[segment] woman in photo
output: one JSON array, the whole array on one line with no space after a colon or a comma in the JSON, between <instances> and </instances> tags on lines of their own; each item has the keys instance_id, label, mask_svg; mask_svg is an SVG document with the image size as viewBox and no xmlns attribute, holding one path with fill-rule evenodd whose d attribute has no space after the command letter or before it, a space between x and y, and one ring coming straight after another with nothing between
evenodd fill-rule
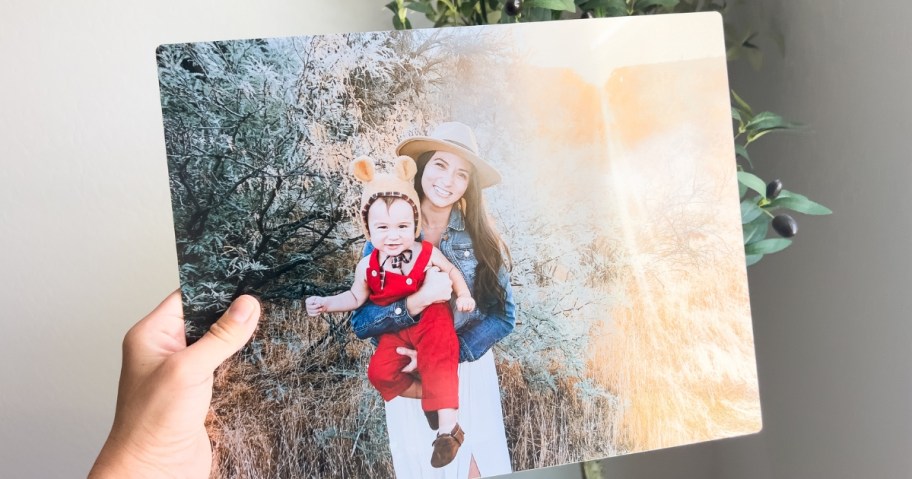
<instances>
[{"instance_id":1,"label":"woman in photo","mask_svg":"<svg viewBox=\"0 0 912 479\"><path fill-rule=\"evenodd\" d=\"M505 256L509 256L508 250L491 223L484 206L481 189L500 183L500 174L479 155L474 132L466 124L451 122L439 125L426 136L407 138L398 145L395 154L410 156L418 162L415 186L420 199L422 239L436 246L462 273L478 306L471 312L454 311L454 320L459 346L459 421L466 433L455 460L444 468L434 469L428 461L437 432L429 429L420 399L398 397L386 403L386 418L394 468L398 478L472 478L510 473L511 467L504 428L499 385L491 347L512 331L515 323L515 310ZM417 323L423 310L432 303L449 301L453 287L445 272L429 271L421 288L408 298L383 306L368 302L352 315L352 326L356 335L363 340L398 331ZM416 352L400 347L400 353L414 358ZM368 243L365 254L371 250Z\"/></svg>"}]
</instances>

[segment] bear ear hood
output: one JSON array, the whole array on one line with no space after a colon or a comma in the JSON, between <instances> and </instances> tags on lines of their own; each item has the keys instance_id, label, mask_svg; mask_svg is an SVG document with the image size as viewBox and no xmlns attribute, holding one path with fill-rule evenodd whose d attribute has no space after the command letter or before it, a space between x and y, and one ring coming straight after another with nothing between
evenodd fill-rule
<instances>
[{"instance_id":1,"label":"bear ear hood","mask_svg":"<svg viewBox=\"0 0 912 479\"><path fill-rule=\"evenodd\" d=\"M413 182L414 179L417 172L417 166L414 160L410 157L401 154L395 161L395 171L398 177L403 180L409 182Z\"/></svg>"},{"instance_id":2,"label":"bear ear hood","mask_svg":"<svg viewBox=\"0 0 912 479\"><path fill-rule=\"evenodd\" d=\"M355 177L357 179L365 183L373 181L375 174L375 166L374 162L370 157L362 156L352 161L350 168L351 172Z\"/></svg>"},{"instance_id":3,"label":"bear ear hood","mask_svg":"<svg viewBox=\"0 0 912 479\"><path fill-rule=\"evenodd\" d=\"M414 180L417 173L417 165L411 157L405 156L400 156L394 160L392 171L378 174L374 160L366 156L361 156L352 161L349 168L352 175L362 183L361 210L362 226L366 236L370 239L367 217L370 206L376 199L386 197L401 198L410 204L414 213L415 227L415 237L420 236L421 222L419 196L414 187Z\"/></svg>"}]
</instances>

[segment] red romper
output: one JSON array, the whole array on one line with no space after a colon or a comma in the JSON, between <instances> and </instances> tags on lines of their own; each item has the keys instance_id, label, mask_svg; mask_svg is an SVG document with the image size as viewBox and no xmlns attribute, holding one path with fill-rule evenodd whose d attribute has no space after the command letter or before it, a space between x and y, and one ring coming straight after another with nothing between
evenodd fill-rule
<instances>
[{"instance_id":1,"label":"red romper","mask_svg":"<svg viewBox=\"0 0 912 479\"><path fill-rule=\"evenodd\" d=\"M458 372L459 344L455 332L452 312L448 302L430 304L422 313L418 323L395 333L381 334L377 348L370 361L368 368L368 379L380 393L384 400L389 401L398 396L410 386L414 380L412 374L400 372L409 362L409 358L396 352L398 346L417 350L417 369L422 381L422 410L435 411L446 408L458 408ZM423 241L421 250L408 276L389 271L380 272L379 250L372 251L367 274L367 283L371 292L370 300L379 305L387 305L415 293L424 281L425 273L433 248L429 242ZM381 290L381 278L385 277Z\"/></svg>"}]
</instances>

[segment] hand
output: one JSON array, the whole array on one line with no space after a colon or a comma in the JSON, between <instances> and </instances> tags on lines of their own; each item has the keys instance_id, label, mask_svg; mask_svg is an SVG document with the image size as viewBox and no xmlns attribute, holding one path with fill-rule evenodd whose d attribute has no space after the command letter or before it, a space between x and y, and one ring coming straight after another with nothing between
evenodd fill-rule
<instances>
[{"instance_id":1,"label":"hand","mask_svg":"<svg viewBox=\"0 0 912 479\"><path fill-rule=\"evenodd\" d=\"M409 373L413 371L417 368L417 350L411 349L404 347L397 347L396 352L401 355L407 356L410 358L410 362L400 371L404 373Z\"/></svg>"},{"instance_id":2,"label":"hand","mask_svg":"<svg viewBox=\"0 0 912 479\"><path fill-rule=\"evenodd\" d=\"M425 274L425 278L418 292L425 300L429 304L449 301L453 293L453 286L452 281L447 273L442 272L438 267L431 267Z\"/></svg>"},{"instance_id":3,"label":"hand","mask_svg":"<svg viewBox=\"0 0 912 479\"><path fill-rule=\"evenodd\" d=\"M438 267L431 267L426 271L424 280L421 286L417 292L407 298L407 307L409 312L412 316L416 316L431 304L439 302L444 302L448 301L452 295L452 282L447 273L442 272Z\"/></svg>"},{"instance_id":4,"label":"hand","mask_svg":"<svg viewBox=\"0 0 912 479\"><path fill-rule=\"evenodd\" d=\"M426 272L424 281L419 290L429 303L445 302L449 301L453 293L452 282L448 274L443 272L438 267L432 267Z\"/></svg>"},{"instance_id":5,"label":"hand","mask_svg":"<svg viewBox=\"0 0 912 479\"><path fill-rule=\"evenodd\" d=\"M307 298L305 302L307 314L310 316L316 316L326 311L326 297L313 296Z\"/></svg>"},{"instance_id":6,"label":"hand","mask_svg":"<svg viewBox=\"0 0 912 479\"><path fill-rule=\"evenodd\" d=\"M469 295L457 297L456 302L456 310L463 312L470 312L474 310L476 304L474 299Z\"/></svg>"},{"instance_id":7,"label":"hand","mask_svg":"<svg viewBox=\"0 0 912 479\"><path fill-rule=\"evenodd\" d=\"M114 422L108 438L89 474L89 478L124 477L138 478L151 477L209 477L212 459L212 450L204 424L212 397L213 373L218 366L242 347L254 333L260 314L260 304L251 296L242 296L236 299L225 314L194 345L186 346L180 294L176 291L167 297L157 308L131 328L124 338L122 367Z\"/></svg>"}]
</instances>

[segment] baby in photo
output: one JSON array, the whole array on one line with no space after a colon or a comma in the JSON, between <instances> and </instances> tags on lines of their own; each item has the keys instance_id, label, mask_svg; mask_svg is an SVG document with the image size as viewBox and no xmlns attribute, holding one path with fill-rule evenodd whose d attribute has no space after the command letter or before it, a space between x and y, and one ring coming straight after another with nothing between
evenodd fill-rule
<instances>
[{"instance_id":1,"label":"baby in photo","mask_svg":"<svg viewBox=\"0 0 912 479\"><path fill-rule=\"evenodd\" d=\"M413 158L401 155L395 162L394 174L375 174L374 161L363 156L352 163L354 177L365 183L361 203L362 224L374 250L357 264L351 290L330 297L312 296L306 299L307 314L313 316L326 312L346 312L355 310L368 300L380 305L387 305L413 294L421 287L427 269L436 268L448 274L456 296L455 305L457 310L467 312L474 310L475 304L465 280L457 268L430 242L416 240L420 233L420 204L413 183L417 168ZM452 461L464 439L464 433L457 421L459 345L454 328L452 311L447 301L433 304L423 311L419 323L398 332L381 335L368 367L368 379L387 402L398 396L420 398L431 428L449 432L439 433L433 445L432 466L441 468ZM417 371L420 379L406 371L410 359L396 351L400 347L417 350Z\"/></svg>"}]
</instances>

